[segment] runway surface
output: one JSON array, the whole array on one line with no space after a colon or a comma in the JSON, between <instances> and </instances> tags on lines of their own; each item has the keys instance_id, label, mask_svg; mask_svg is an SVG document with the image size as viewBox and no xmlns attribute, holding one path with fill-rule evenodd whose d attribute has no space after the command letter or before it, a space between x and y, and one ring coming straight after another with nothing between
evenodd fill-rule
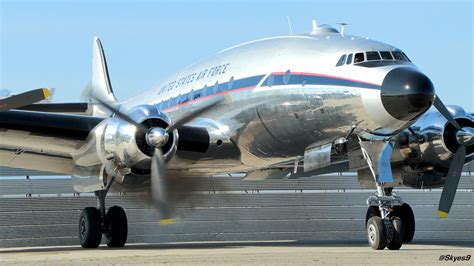
<instances>
[{"instance_id":1,"label":"runway surface","mask_svg":"<svg viewBox=\"0 0 474 266\"><path fill-rule=\"evenodd\" d=\"M76 246L61 247L13 248L0 249L0 264L33 264L37 265L54 264L163 264L195 265L210 264L252 264L283 265L318 264L322 263L329 264L359 265L376 264L396 264L425 265L453 263L454 258L465 261L456 261L456 265L460 264L471 264L474 260L474 241L469 241L418 242L404 245L400 251L373 251L365 242L356 242L346 243L326 241L322 242L273 241L261 241L257 242L224 242L152 244L139 244L129 245L122 249L112 249L102 246L97 249L86 250Z\"/></svg>"}]
</instances>

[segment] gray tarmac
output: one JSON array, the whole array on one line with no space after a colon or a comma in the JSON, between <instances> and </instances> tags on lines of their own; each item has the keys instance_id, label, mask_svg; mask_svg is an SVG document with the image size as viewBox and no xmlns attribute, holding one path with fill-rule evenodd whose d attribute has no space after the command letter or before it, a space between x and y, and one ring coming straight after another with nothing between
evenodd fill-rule
<instances>
[{"instance_id":1,"label":"gray tarmac","mask_svg":"<svg viewBox=\"0 0 474 266\"><path fill-rule=\"evenodd\" d=\"M313 242L289 241L259 241L257 242L203 242L156 244L137 244L129 245L122 249L112 249L102 246L97 249L83 249L77 246L45 247L13 248L0 249L0 265L89 265L118 264L125 265L129 264L138 265L164 264L179 265L214 265L218 264L259 265L304 265L313 264L356 265L373 265L377 264L400 265L411 265L454 264L472 265L474 258L474 241L441 241L417 242L404 245L400 251L373 251L365 242L357 242L345 243L329 241Z\"/></svg>"}]
</instances>

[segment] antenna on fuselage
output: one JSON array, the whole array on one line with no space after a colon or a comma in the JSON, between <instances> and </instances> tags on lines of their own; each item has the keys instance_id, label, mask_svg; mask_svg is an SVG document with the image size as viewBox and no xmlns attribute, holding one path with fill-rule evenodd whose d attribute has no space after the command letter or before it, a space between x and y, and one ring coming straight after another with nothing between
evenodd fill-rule
<instances>
[{"instance_id":1,"label":"antenna on fuselage","mask_svg":"<svg viewBox=\"0 0 474 266\"><path fill-rule=\"evenodd\" d=\"M291 21L289 16L287 16L287 19L289 30L290 35L293 35L293 33Z\"/></svg>"},{"instance_id":2,"label":"antenna on fuselage","mask_svg":"<svg viewBox=\"0 0 474 266\"><path fill-rule=\"evenodd\" d=\"M341 26L341 30L340 31L342 36L344 37L344 32L345 26L349 25L349 24L342 22L338 22L340 23L336 23Z\"/></svg>"}]
</instances>

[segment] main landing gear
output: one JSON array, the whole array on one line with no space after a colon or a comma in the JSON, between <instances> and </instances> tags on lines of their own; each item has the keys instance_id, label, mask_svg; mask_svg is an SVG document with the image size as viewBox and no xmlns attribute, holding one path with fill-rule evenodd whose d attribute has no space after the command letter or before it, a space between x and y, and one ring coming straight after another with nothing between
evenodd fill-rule
<instances>
[{"instance_id":1,"label":"main landing gear","mask_svg":"<svg viewBox=\"0 0 474 266\"><path fill-rule=\"evenodd\" d=\"M90 207L85 208L82 212L79 220L78 235L80 243L83 248L96 248L100 245L102 238L102 233L105 236L108 247L123 247L126 243L128 231L127 218L123 208L116 206L110 207L106 213L105 208L105 197L113 181L111 180L105 190L96 191L95 194L97 198L98 208Z\"/></svg>"},{"instance_id":2,"label":"main landing gear","mask_svg":"<svg viewBox=\"0 0 474 266\"><path fill-rule=\"evenodd\" d=\"M374 178L377 192L374 196L370 196L367 200L369 207L366 214L366 224L367 236L369 244L374 250L381 250L386 247L391 250L396 250L400 249L403 243L410 242L413 238L415 230L415 220L413 212L410 206L402 201L400 197L392 194L392 188L385 185L393 182L390 162L393 149L393 145L390 140L374 141L362 141L359 137L359 142L363 155L366 160Z\"/></svg>"}]
</instances>

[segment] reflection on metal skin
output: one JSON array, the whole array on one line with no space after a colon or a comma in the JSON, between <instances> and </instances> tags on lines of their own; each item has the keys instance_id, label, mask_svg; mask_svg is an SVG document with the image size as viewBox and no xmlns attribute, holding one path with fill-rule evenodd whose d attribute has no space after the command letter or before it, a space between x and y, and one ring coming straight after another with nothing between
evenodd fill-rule
<instances>
[{"instance_id":1,"label":"reflection on metal skin","mask_svg":"<svg viewBox=\"0 0 474 266\"><path fill-rule=\"evenodd\" d=\"M470 127L467 127L463 128L456 133L456 138L459 143L463 145L468 146L474 145L474 128Z\"/></svg>"},{"instance_id":2,"label":"reflection on metal skin","mask_svg":"<svg viewBox=\"0 0 474 266\"><path fill-rule=\"evenodd\" d=\"M168 141L169 140L169 136L164 128L156 127L154 127L149 130L146 134L146 139L148 144L155 147L160 148L165 145Z\"/></svg>"}]
</instances>

